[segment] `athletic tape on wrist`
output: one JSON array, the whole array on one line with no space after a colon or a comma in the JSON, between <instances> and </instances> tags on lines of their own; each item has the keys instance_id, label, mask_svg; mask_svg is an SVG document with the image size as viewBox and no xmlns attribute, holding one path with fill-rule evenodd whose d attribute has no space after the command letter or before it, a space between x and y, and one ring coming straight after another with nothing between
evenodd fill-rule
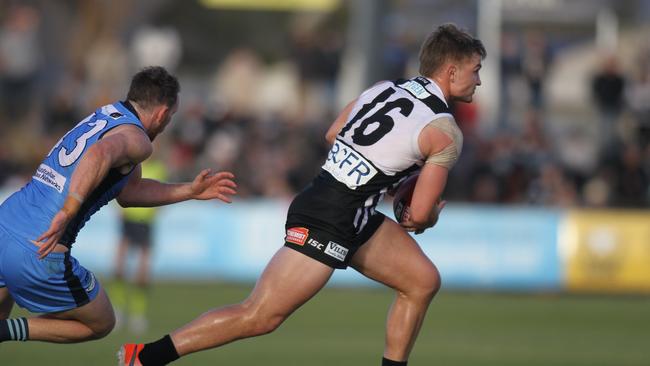
<instances>
[{"instance_id":1,"label":"athletic tape on wrist","mask_svg":"<svg viewBox=\"0 0 650 366\"><path fill-rule=\"evenodd\" d=\"M82 203L84 202L84 198L82 196L75 192L69 191L68 194L71 197L75 199L80 203Z\"/></svg>"}]
</instances>

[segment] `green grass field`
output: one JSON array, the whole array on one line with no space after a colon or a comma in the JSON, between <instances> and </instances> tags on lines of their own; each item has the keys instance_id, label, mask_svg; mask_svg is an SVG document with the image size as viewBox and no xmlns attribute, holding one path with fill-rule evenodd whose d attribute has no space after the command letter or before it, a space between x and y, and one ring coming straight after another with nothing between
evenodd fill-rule
<instances>
[{"instance_id":1,"label":"green grass field","mask_svg":"<svg viewBox=\"0 0 650 366\"><path fill-rule=\"evenodd\" d=\"M409 363L414 366L467 366L547 365L597 366L650 365L650 297L620 297L463 293L442 290L432 305ZM387 309L392 299L392 292L382 289L349 289L327 288L290 318L279 330L272 334L227 345L220 349L194 354L179 361L174 365L210 365L271 366L275 365L336 366L380 365L383 343L383 327ZM165 283L156 285L152 291L151 330L138 340L150 341L181 325L212 307L239 301L247 295L250 286L212 283L192 284ZM41 343L4 343L0 345L0 366L66 365L116 365L115 353L120 344L137 338L120 329L101 341L72 345L56 345ZM13 316L21 315L23 311L14 311Z\"/></svg>"}]
</instances>

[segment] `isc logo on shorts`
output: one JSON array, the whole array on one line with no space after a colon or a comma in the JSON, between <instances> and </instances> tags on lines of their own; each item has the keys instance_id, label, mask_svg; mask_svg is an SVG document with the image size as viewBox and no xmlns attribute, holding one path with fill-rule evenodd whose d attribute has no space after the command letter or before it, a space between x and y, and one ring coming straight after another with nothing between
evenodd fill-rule
<instances>
[{"instance_id":1,"label":"isc logo on shorts","mask_svg":"<svg viewBox=\"0 0 650 366\"><path fill-rule=\"evenodd\" d=\"M307 242L309 245L315 248L320 251L322 251L324 246L323 244L312 238L310 238Z\"/></svg>"},{"instance_id":2,"label":"isc logo on shorts","mask_svg":"<svg viewBox=\"0 0 650 366\"><path fill-rule=\"evenodd\" d=\"M346 248L334 242L330 241L329 242L324 252L330 256L340 261L344 261L347 255L349 250Z\"/></svg>"},{"instance_id":3,"label":"isc logo on shorts","mask_svg":"<svg viewBox=\"0 0 650 366\"><path fill-rule=\"evenodd\" d=\"M352 148L339 140L336 140L329 153L326 161L322 168L330 173L336 179L351 189L355 189L359 186L366 184L373 177L378 173L377 169L366 159Z\"/></svg>"},{"instance_id":4,"label":"isc logo on shorts","mask_svg":"<svg viewBox=\"0 0 650 366\"><path fill-rule=\"evenodd\" d=\"M299 245L304 245L307 239L309 232L308 228L300 227L295 227L287 229L286 234L285 241Z\"/></svg>"}]
</instances>

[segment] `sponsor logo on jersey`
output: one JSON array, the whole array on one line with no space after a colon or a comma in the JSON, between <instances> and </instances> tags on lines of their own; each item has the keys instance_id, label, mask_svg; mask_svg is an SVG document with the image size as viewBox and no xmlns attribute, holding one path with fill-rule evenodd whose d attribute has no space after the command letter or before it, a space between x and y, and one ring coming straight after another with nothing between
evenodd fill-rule
<instances>
[{"instance_id":1,"label":"sponsor logo on jersey","mask_svg":"<svg viewBox=\"0 0 650 366\"><path fill-rule=\"evenodd\" d=\"M123 115L114 105L110 104L102 107L101 108L101 113L108 116L112 117L113 119L117 119L123 116Z\"/></svg>"},{"instance_id":2,"label":"sponsor logo on jersey","mask_svg":"<svg viewBox=\"0 0 650 366\"><path fill-rule=\"evenodd\" d=\"M430 96L431 96L431 93L426 90L426 88L419 83L413 80L409 80L404 83L399 85L402 88L408 91L415 97L419 99L425 99Z\"/></svg>"},{"instance_id":3,"label":"sponsor logo on jersey","mask_svg":"<svg viewBox=\"0 0 650 366\"><path fill-rule=\"evenodd\" d=\"M292 228L289 228L286 233L285 241L299 245L304 245L307 239L309 231L307 228L301 227L296 227Z\"/></svg>"},{"instance_id":4,"label":"sponsor logo on jersey","mask_svg":"<svg viewBox=\"0 0 650 366\"><path fill-rule=\"evenodd\" d=\"M310 238L307 243L311 246L316 248L317 249L321 251L323 250L324 244L323 244L312 238Z\"/></svg>"},{"instance_id":5,"label":"sponsor logo on jersey","mask_svg":"<svg viewBox=\"0 0 650 366\"><path fill-rule=\"evenodd\" d=\"M344 261L347 255L349 250L346 248L334 242L330 241L329 242L324 252L334 258L340 261Z\"/></svg>"},{"instance_id":6,"label":"sponsor logo on jersey","mask_svg":"<svg viewBox=\"0 0 650 366\"><path fill-rule=\"evenodd\" d=\"M55 189L62 194L67 178L56 171L52 168L45 164L41 164L37 169L35 175L34 173L33 179L41 182Z\"/></svg>"},{"instance_id":7,"label":"sponsor logo on jersey","mask_svg":"<svg viewBox=\"0 0 650 366\"><path fill-rule=\"evenodd\" d=\"M358 187L366 184L379 172L371 163L355 150L340 140L336 140L329 153L326 161L322 168L330 173L335 179L344 184L349 188L354 190Z\"/></svg>"}]
</instances>

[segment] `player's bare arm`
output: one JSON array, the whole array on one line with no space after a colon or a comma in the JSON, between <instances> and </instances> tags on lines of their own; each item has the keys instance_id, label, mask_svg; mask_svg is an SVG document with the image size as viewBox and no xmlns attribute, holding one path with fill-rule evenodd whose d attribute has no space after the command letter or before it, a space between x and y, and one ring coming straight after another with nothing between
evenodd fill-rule
<instances>
[{"instance_id":1,"label":"player's bare arm","mask_svg":"<svg viewBox=\"0 0 650 366\"><path fill-rule=\"evenodd\" d=\"M192 182L182 183L166 183L151 179L141 178L141 169L138 165L136 169L120 194L117 198L118 203L123 207L152 207L165 205L192 199L201 200L217 199L227 203L232 203L230 196L236 194L236 184L233 180L235 176L229 172L218 172L214 173L209 169L205 169L198 174Z\"/></svg>"},{"instance_id":2,"label":"player's bare arm","mask_svg":"<svg viewBox=\"0 0 650 366\"><path fill-rule=\"evenodd\" d=\"M326 134L326 140L330 145L333 144L338 134L348 120L350 114L355 105L357 100L356 99L351 102L344 108L336 119L332 124L328 130Z\"/></svg>"},{"instance_id":3,"label":"player's bare arm","mask_svg":"<svg viewBox=\"0 0 650 366\"><path fill-rule=\"evenodd\" d=\"M449 170L457 158L459 151L458 145L462 143L454 140L453 133L447 129L438 127L440 124L455 127L455 122L449 117L442 117L447 119L438 121L439 123L429 125L422 130L418 139L419 147L427 162L421 170L414 191L414 197L411 203L409 220L404 221L403 226L410 231L420 232L427 228L434 226L438 219L439 214L447 202L440 200L446 184Z\"/></svg>"},{"instance_id":4,"label":"player's bare arm","mask_svg":"<svg viewBox=\"0 0 650 366\"><path fill-rule=\"evenodd\" d=\"M326 140L330 145L333 144L336 137L341 130L345 124L349 119L350 114L354 108L357 102L358 98L357 98L352 101L346 105L339 115L329 128L326 134ZM374 86L386 82L384 81L379 81L372 86Z\"/></svg>"},{"instance_id":5,"label":"player's bare arm","mask_svg":"<svg viewBox=\"0 0 650 366\"><path fill-rule=\"evenodd\" d=\"M60 211L55 215L48 230L38 237L34 243L40 247L38 251L41 259L53 251L56 245L63 234L67 225L75 216L81 207L85 198L96 188L107 175L110 169L117 168L121 170L128 169L149 157L152 151L152 145L146 134L136 127L128 125L118 127L108 133L99 141L88 149L81 159L71 179L69 192Z\"/></svg>"},{"instance_id":6,"label":"player's bare arm","mask_svg":"<svg viewBox=\"0 0 650 366\"><path fill-rule=\"evenodd\" d=\"M436 224L440 213L446 204L446 201L440 199L446 183L448 174L448 169L437 165L427 164L421 169L413 194L408 218L402 225L409 231L421 232L425 229L432 227Z\"/></svg>"}]
</instances>

